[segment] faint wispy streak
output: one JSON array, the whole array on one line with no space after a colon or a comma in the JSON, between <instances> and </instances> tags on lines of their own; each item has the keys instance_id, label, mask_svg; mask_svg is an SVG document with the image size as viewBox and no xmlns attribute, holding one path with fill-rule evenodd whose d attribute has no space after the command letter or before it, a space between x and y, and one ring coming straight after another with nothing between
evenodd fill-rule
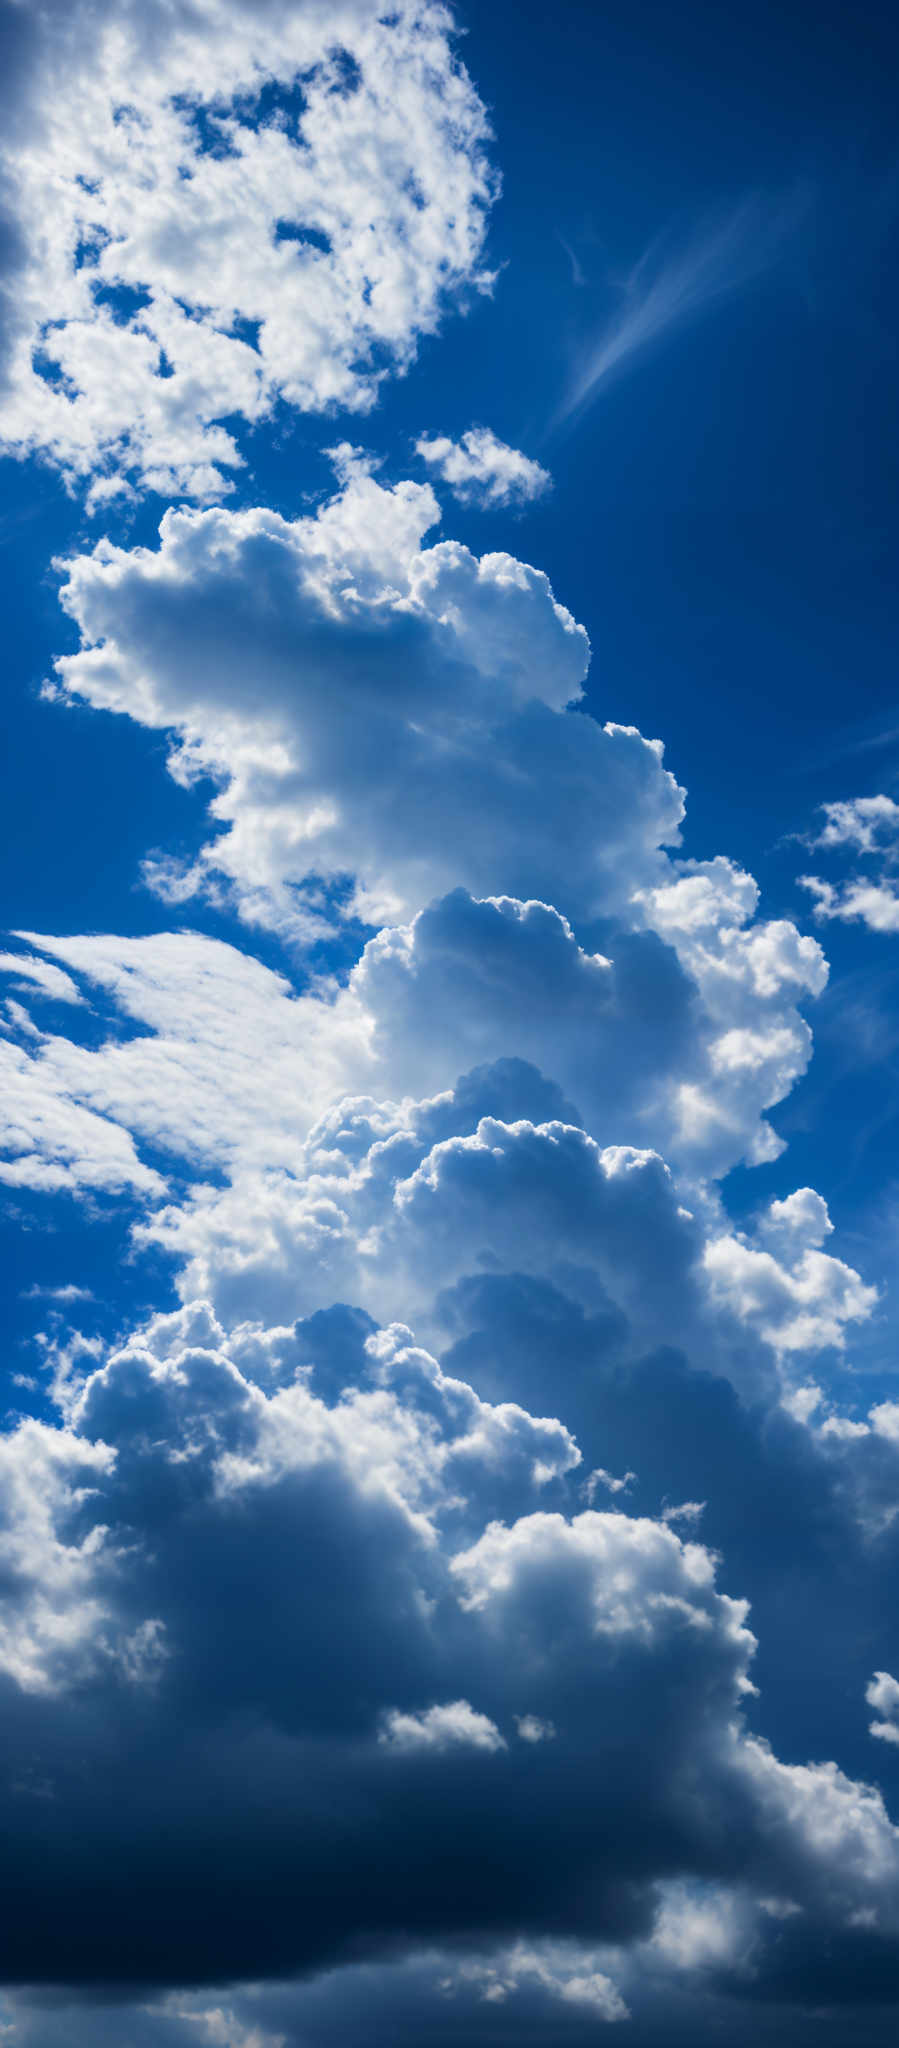
<instances>
[{"instance_id":1,"label":"faint wispy streak","mask_svg":"<svg viewBox=\"0 0 899 2048\"><path fill-rule=\"evenodd\" d=\"M559 427L595 397L600 386L672 330L693 319L722 298L744 288L776 262L809 208L810 194L804 190L775 202L751 195L725 218L706 222L681 246L672 248L669 238L654 240L622 285L623 301L592 342L551 424Z\"/></svg>"}]
</instances>

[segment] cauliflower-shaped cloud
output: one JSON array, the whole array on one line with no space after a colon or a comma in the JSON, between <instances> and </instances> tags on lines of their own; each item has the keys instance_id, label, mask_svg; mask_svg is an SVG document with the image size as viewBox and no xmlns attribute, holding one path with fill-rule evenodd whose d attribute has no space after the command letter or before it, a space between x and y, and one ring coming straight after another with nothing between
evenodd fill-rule
<instances>
[{"instance_id":1,"label":"cauliflower-shaped cloud","mask_svg":"<svg viewBox=\"0 0 899 2048\"><path fill-rule=\"evenodd\" d=\"M464 503L473 503L484 508L521 506L541 496L551 485L551 476L538 462L500 440L488 428L472 428L463 434L458 443L445 436L422 436L415 443L416 452L447 484L455 497Z\"/></svg>"}]
</instances>

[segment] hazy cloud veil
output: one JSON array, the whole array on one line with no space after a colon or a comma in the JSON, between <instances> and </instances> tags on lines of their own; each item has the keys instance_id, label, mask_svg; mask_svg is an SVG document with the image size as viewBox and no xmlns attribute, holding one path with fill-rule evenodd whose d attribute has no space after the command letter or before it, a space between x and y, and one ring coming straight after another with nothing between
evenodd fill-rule
<instances>
[{"instance_id":1,"label":"hazy cloud veil","mask_svg":"<svg viewBox=\"0 0 899 2048\"><path fill-rule=\"evenodd\" d=\"M85 1336L75 1300L56 1303L40 1386L21 1383L0 1456L6 1551L0 1640L6 1754L0 1794L10 1881L0 1940L10 2041L244 2048L588 2041L606 2024L638 2043L812 2040L811 2008L867 2042L866 2004L899 1998L899 1833L871 1776L899 1738L899 1697L881 1617L894 1566L899 1407L847 1403L842 1354L880 1302L808 1186L733 1221L719 1181L784 1149L769 1116L806 1070L827 965L817 939L764 912L754 879L729 857L682 854L685 797L657 739L586 710L589 639L543 571L498 544L479 553L453 538L441 486L495 514L545 491L544 468L485 429L406 444L411 480L355 446L383 386L493 282L483 245L498 182L486 113L441 5L202 0L139 9L109 3L8 15L17 80L8 119L4 447L57 469L100 522L63 561L54 718L86 706L165 737L169 775L201 793L208 820L199 853L147 846L156 932L17 931L3 951L2 1180L14 1200L125 1218L134 1268L157 1277L158 1309L123 1317L116 1342ZM291 516L254 501L252 432L282 408L333 416L332 483ZM884 812L829 821L842 836L895 829ZM820 1702L811 1757L794 1699ZM122 523L149 496L153 526Z\"/></svg>"}]
</instances>

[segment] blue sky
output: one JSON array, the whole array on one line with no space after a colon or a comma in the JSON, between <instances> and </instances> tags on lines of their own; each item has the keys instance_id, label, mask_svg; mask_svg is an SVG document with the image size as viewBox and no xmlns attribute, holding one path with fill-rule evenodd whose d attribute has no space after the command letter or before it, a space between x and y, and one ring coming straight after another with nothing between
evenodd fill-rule
<instances>
[{"instance_id":1,"label":"blue sky","mask_svg":"<svg viewBox=\"0 0 899 2048\"><path fill-rule=\"evenodd\" d=\"M607 2023L642 2045L755 2040L891 2039L899 1980L899 1645L895 1630L899 832L896 705L895 22L885 8L442 8L285 0L33 10L8 0L0 192L0 528L6 599L0 1191L8 1389L0 1474L11 1561L0 1645L16 1902L2 1954L0 2018L16 2048L91 2042L269 2048L590 2040Z\"/></svg>"}]
</instances>

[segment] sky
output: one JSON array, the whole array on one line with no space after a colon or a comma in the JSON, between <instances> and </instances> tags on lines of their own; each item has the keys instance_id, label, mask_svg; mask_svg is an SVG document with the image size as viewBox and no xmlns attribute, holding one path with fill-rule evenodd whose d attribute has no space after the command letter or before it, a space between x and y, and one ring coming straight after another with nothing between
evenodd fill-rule
<instances>
[{"instance_id":1,"label":"sky","mask_svg":"<svg viewBox=\"0 0 899 2048\"><path fill-rule=\"evenodd\" d=\"M614 2036L639 2048L892 2042L899 1999L899 1319L893 1278L899 1211L899 734L896 621L896 16L879 6L443 5L342 0L0 0L0 518L6 651L0 783L0 1248L5 1308L0 1644L7 1883L0 1950L0 2038L15 2048L557 2048Z\"/></svg>"}]
</instances>

